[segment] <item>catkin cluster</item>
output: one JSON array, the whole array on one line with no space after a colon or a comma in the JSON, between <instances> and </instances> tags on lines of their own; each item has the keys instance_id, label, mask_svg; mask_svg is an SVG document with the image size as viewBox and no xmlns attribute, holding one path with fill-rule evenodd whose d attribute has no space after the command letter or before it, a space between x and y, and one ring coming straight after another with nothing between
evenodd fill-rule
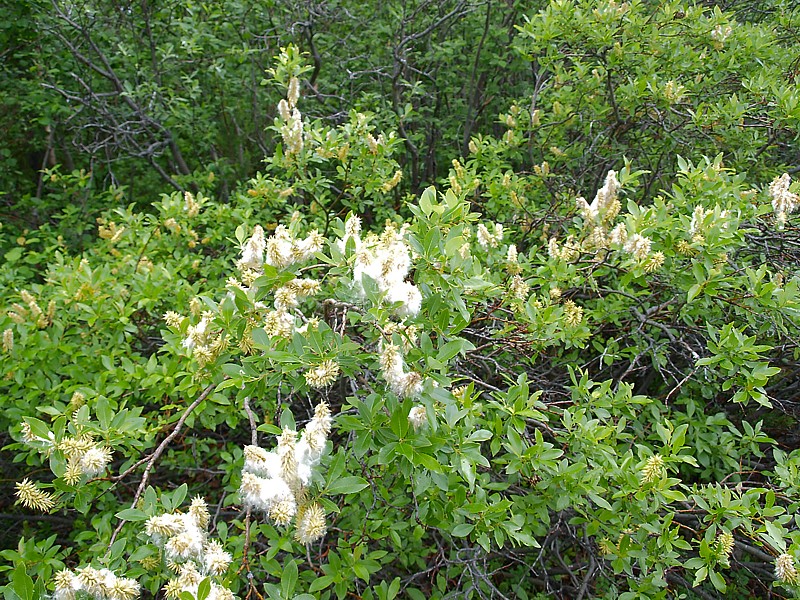
<instances>
[{"instance_id":1,"label":"catkin cluster","mask_svg":"<svg viewBox=\"0 0 800 600\"><path fill-rule=\"evenodd\" d=\"M425 406L420 404L413 407L410 411L408 417L409 422L415 430L417 430L424 426L427 422L427 410Z\"/></svg>"},{"instance_id":2,"label":"catkin cluster","mask_svg":"<svg viewBox=\"0 0 800 600\"><path fill-rule=\"evenodd\" d=\"M504 231L503 225L499 223L495 223L491 232L484 224L479 224L477 228L477 237L478 243L484 248L497 248L503 239Z\"/></svg>"},{"instance_id":3,"label":"catkin cluster","mask_svg":"<svg viewBox=\"0 0 800 600\"><path fill-rule=\"evenodd\" d=\"M213 311L203 311L200 320L197 324L189 326L186 332L186 336L182 344L185 349L203 366L218 358L228 348L229 338L224 331L212 329ZM178 314L171 311L165 314L165 319L168 325L180 327L183 318Z\"/></svg>"},{"instance_id":4,"label":"catkin cluster","mask_svg":"<svg viewBox=\"0 0 800 600\"><path fill-rule=\"evenodd\" d=\"M74 600L78 595L85 594L96 600L133 600L139 596L140 590L139 584L133 579L122 577L118 577L109 569L98 569L87 566L73 571L63 570L57 573L54 578L54 587L53 600Z\"/></svg>"},{"instance_id":5,"label":"catkin cluster","mask_svg":"<svg viewBox=\"0 0 800 600\"><path fill-rule=\"evenodd\" d=\"M15 323L19 324L23 324L27 322L34 324L37 328L44 328L51 324L55 315L56 308L55 301L51 300L48 304L46 312L41 309L35 296L26 290L21 290L20 296L26 306L16 303L12 304L12 310L7 312L8 317Z\"/></svg>"},{"instance_id":6,"label":"catkin cluster","mask_svg":"<svg viewBox=\"0 0 800 600\"><path fill-rule=\"evenodd\" d=\"M242 283L232 277L228 282L228 287L235 287L249 294L254 294L254 289L249 287L262 274L265 265L283 269L308 260L323 247L323 237L315 230L304 238L296 238L288 228L282 225L277 227L273 236L265 238L263 227L256 225L251 236L242 246L241 257L236 264L241 274ZM317 294L320 288L318 280L297 278L286 283L274 291L274 309L268 309L263 302L254 302L254 306L263 316L263 321L253 321L250 327L261 325L270 337L290 337L294 332L303 329L294 313L301 299ZM230 337L224 330L212 328L214 312L201 310L191 312L201 312L201 318L196 324L187 326L183 346L202 366L216 359L228 348ZM169 311L163 316L170 327L181 328L184 317L173 311ZM251 348L252 341L247 335L240 343L241 350L248 352ZM233 290L228 294L233 297Z\"/></svg>"},{"instance_id":7,"label":"catkin cluster","mask_svg":"<svg viewBox=\"0 0 800 600\"><path fill-rule=\"evenodd\" d=\"M297 109L296 104L299 98L299 81L297 77L292 77L289 82L287 93L287 98L280 101L278 105L278 111L282 124L280 129L283 140L286 147L285 152L290 155L297 154L302 151L304 143L304 127L301 113Z\"/></svg>"},{"instance_id":8,"label":"catkin cluster","mask_svg":"<svg viewBox=\"0 0 800 600\"><path fill-rule=\"evenodd\" d=\"M252 235L243 247L241 259L236 264L241 273L243 282L248 285L263 273L264 264L280 269L284 269L298 263L306 262L322 249L324 238L315 229L304 238L296 238L285 225L279 225L271 237L265 239L263 229L259 226L255 227ZM299 327L294 312L302 299L317 294L320 289L319 281L307 278L299 278L289 281L274 291L274 309L266 311L263 324L265 330L270 337L290 337Z\"/></svg>"},{"instance_id":9,"label":"catkin cluster","mask_svg":"<svg viewBox=\"0 0 800 600\"><path fill-rule=\"evenodd\" d=\"M410 398L417 397L421 393L423 380L420 373L407 370L403 356L398 346L390 342L388 343L381 343L380 348L379 361L382 375L393 392L400 398Z\"/></svg>"},{"instance_id":10,"label":"catkin cluster","mask_svg":"<svg viewBox=\"0 0 800 600\"><path fill-rule=\"evenodd\" d=\"M772 201L772 205L775 212L777 226L780 230L786 225L787 215L795 211L800 205L800 196L790 191L791 177L786 173L772 181L769 187L769 191Z\"/></svg>"},{"instance_id":11,"label":"catkin cluster","mask_svg":"<svg viewBox=\"0 0 800 600\"><path fill-rule=\"evenodd\" d=\"M97 444L90 435L85 434L81 436L65 438L57 446L67 459L67 468L62 478L70 485L76 485L85 477L94 477L105 472L111 459L112 453L111 449Z\"/></svg>"},{"instance_id":12,"label":"catkin cluster","mask_svg":"<svg viewBox=\"0 0 800 600\"><path fill-rule=\"evenodd\" d=\"M574 236L569 236L563 245L554 238L549 239L548 252L550 257L569 262L576 260L582 252L598 252L602 256L607 250L618 249L632 256L648 272L656 271L662 266L665 258L662 252L652 252L652 243L650 239L638 233L629 232L627 223L622 222L612 227L621 209L621 205L618 194L621 187L615 171L610 170L607 175L604 184L597 192L593 201L589 203L582 197L576 198L576 205L584 221L585 234L579 242Z\"/></svg>"},{"instance_id":13,"label":"catkin cluster","mask_svg":"<svg viewBox=\"0 0 800 600\"><path fill-rule=\"evenodd\" d=\"M206 577L224 575L233 559L217 540L209 540L207 531L210 518L206 503L202 497L195 497L192 501L188 513L167 513L152 517L146 523L145 532L162 551L170 568L176 575L166 585L164 589L167 598L178 599L182 592L188 592L196 598L199 583ZM233 594L226 588L212 582L208 600L233 600Z\"/></svg>"},{"instance_id":14,"label":"catkin cluster","mask_svg":"<svg viewBox=\"0 0 800 600\"><path fill-rule=\"evenodd\" d=\"M328 405L323 402L316 407L314 416L304 429L299 438L296 431L286 428L280 436L275 450L267 451L258 446L250 445L244 448L245 460L239 492L244 506L264 512L277 525L286 526L294 519L296 523L295 538L303 544L310 544L322 537L326 531L325 514L320 505L307 499L307 489L311 482L313 469L318 465L331 429L332 419Z\"/></svg>"},{"instance_id":15,"label":"catkin cluster","mask_svg":"<svg viewBox=\"0 0 800 600\"><path fill-rule=\"evenodd\" d=\"M254 229L253 233L242 249L242 256L237 265L241 271L252 270L261 275L264 264L269 265L279 269L283 269L295 264L307 261L317 252L321 250L324 240L321 234L315 230L303 239L297 239L285 225L278 225L273 235L265 239L263 229L257 225Z\"/></svg>"},{"instance_id":16,"label":"catkin cluster","mask_svg":"<svg viewBox=\"0 0 800 600\"><path fill-rule=\"evenodd\" d=\"M53 433L48 430L47 437L36 436L28 422L23 422L21 426L22 441L33 447L46 456L50 456L55 451L60 452L66 460L66 467L61 477L66 484L73 486L104 473L108 467L112 456L112 449L94 442L92 434L87 432L74 436L67 436L57 442ZM55 496L41 490L27 479L16 484L16 494L18 501L26 507L46 512L55 506ZM70 403L71 407L83 401L84 395L76 391Z\"/></svg>"},{"instance_id":17,"label":"catkin cluster","mask_svg":"<svg viewBox=\"0 0 800 600\"><path fill-rule=\"evenodd\" d=\"M785 552L778 556L775 562L775 576L780 582L791 585L796 585L800 584L800 577L796 566L794 556Z\"/></svg>"},{"instance_id":18,"label":"catkin cluster","mask_svg":"<svg viewBox=\"0 0 800 600\"><path fill-rule=\"evenodd\" d=\"M26 478L22 481L15 484L15 494L21 504L26 507L43 512L49 512L55 505L55 499L51 494L39 489L36 484Z\"/></svg>"},{"instance_id":19,"label":"catkin cluster","mask_svg":"<svg viewBox=\"0 0 800 600\"><path fill-rule=\"evenodd\" d=\"M3 331L2 342L2 348L5 353L9 353L13 351L14 345L14 331L10 328L8 328Z\"/></svg>"},{"instance_id":20,"label":"catkin cluster","mask_svg":"<svg viewBox=\"0 0 800 600\"><path fill-rule=\"evenodd\" d=\"M386 303L397 304L393 313L399 317L415 317L420 311L422 300L421 292L414 284L406 281L411 267L410 249L404 238L407 226L399 228L389 224L381 235L369 234L365 239L361 238L361 221L357 216L351 216L345 224L344 237L337 243L343 251L349 240L353 241L355 249L355 261L353 267L353 289L360 298L365 299L364 276L373 280Z\"/></svg>"}]
</instances>

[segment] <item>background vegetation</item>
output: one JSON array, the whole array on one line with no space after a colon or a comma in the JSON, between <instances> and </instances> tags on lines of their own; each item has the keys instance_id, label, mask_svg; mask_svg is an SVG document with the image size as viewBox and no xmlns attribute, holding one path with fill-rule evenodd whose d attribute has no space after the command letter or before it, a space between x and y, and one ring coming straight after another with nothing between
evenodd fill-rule
<instances>
[{"instance_id":1,"label":"background vegetation","mask_svg":"<svg viewBox=\"0 0 800 600\"><path fill-rule=\"evenodd\" d=\"M3 439L2 556L6 600L73 599L57 572L92 566L138 581L143 597L186 594L198 600L234 593L238 598L794 598L800 589L800 458L797 423L800 388L800 238L796 215L800 100L800 6L790 1L749 2L420 0L285 2L79 2L28 0L0 6L0 332L0 429ZM315 502L326 512L326 533L309 544L300 513L288 527L252 504L243 485L247 444L273 450L283 427L302 432L321 401L330 405L334 424L311 481L294 491L302 508ZM187 515L197 494L208 503L207 540L217 539L233 561L224 569L200 568L199 582L185 581L188 560L151 536L154 516L174 512ZM123 589L84 585L77 596L129 600ZM313 279L314 293L300 293L296 279Z\"/></svg>"}]
</instances>

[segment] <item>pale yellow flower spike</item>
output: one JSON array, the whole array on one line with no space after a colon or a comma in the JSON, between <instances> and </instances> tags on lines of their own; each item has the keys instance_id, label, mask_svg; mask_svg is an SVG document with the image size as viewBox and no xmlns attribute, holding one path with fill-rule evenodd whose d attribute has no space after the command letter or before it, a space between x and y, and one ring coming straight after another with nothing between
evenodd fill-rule
<instances>
[{"instance_id":1,"label":"pale yellow flower spike","mask_svg":"<svg viewBox=\"0 0 800 600\"><path fill-rule=\"evenodd\" d=\"M2 345L4 353L9 353L13 350L14 346L14 341L13 330L9 328L4 330L2 338Z\"/></svg>"},{"instance_id":2,"label":"pale yellow flower spike","mask_svg":"<svg viewBox=\"0 0 800 600\"><path fill-rule=\"evenodd\" d=\"M42 512L49 512L55 505L55 500L52 495L37 488L36 484L32 483L29 479L25 478L22 482L15 483L16 490L15 494L21 504L27 508L38 510Z\"/></svg>"},{"instance_id":3,"label":"pale yellow flower spike","mask_svg":"<svg viewBox=\"0 0 800 600\"><path fill-rule=\"evenodd\" d=\"M797 570L793 556L787 553L784 553L777 557L775 565L775 575L777 579L784 583L795 585L800 583L800 577Z\"/></svg>"},{"instance_id":4,"label":"pale yellow flower spike","mask_svg":"<svg viewBox=\"0 0 800 600\"><path fill-rule=\"evenodd\" d=\"M339 366L335 361L330 359L324 361L314 368L305 373L305 379L310 386L316 388L322 388L334 382L338 377L340 371Z\"/></svg>"},{"instance_id":5,"label":"pale yellow flower spike","mask_svg":"<svg viewBox=\"0 0 800 600\"><path fill-rule=\"evenodd\" d=\"M648 484L653 483L664 475L664 462L662 457L658 453L648 459L642 471L642 484Z\"/></svg>"}]
</instances>

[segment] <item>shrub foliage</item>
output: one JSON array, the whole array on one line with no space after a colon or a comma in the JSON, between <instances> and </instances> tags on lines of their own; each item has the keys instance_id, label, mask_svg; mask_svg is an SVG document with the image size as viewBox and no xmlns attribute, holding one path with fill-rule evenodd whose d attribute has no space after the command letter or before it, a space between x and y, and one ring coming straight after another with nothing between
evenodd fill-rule
<instances>
[{"instance_id":1,"label":"shrub foliage","mask_svg":"<svg viewBox=\"0 0 800 600\"><path fill-rule=\"evenodd\" d=\"M332 75L321 75L319 46L344 18L365 18L331 3L313 8L331 27L315 38L313 19L304 25L309 53L289 44L276 55L261 86L272 103L266 134L250 122L268 153L258 172L213 169L188 171L177 160L191 149L175 146L169 167L158 150L143 159L159 173L166 191L147 208L117 185L105 188L90 172L53 166L42 173L38 193L20 194L16 209L39 204L51 215L32 230L13 221L0 230L0 333L5 520L15 524L2 536L6 600L162 597L181 599L589 598L788 597L800 591L800 460L796 432L800 327L798 185L792 179L799 112L793 45L799 15L767 5L763 15L672 3L555 0L517 24L515 8L471 3L415 3L418 13L399 12L403 26L392 52L403 66L453 60L459 50L450 27L478 34L468 96L443 128L452 139L433 144L426 168L420 135L426 103L449 90L452 74L437 74L435 94L418 89L404 114L397 109L409 72L394 73L391 102L369 85L333 119L306 116L331 104L318 84L345 86ZM124 39L95 86L79 117L114 125L113 115L138 107L145 138L164 144L202 134L186 115L192 98L247 81L256 63L228 39L230 27L203 21L213 2L194 13L148 14L147 24L175 18L175 30L153 29L152 36L178 36L173 66L153 62L153 87L114 88L114 77L131 68ZM135 19L119 6L77 17L63 2L40 13L71 54L102 61L115 24ZM498 121L484 124L475 103L502 81L510 83ZM245 105L221 109L221 94L198 106L200 120L248 118ZM496 80L483 72L485 57L508 57L508 73ZM436 34L443 43L437 51L415 44ZM374 31L390 28L391 18L378 12ZM141 107L159 97L158 118ZM179 75L187 63L197 69L193 81ZM215 144L201 136L198 155Z\"/></svg>"}]
</instances>

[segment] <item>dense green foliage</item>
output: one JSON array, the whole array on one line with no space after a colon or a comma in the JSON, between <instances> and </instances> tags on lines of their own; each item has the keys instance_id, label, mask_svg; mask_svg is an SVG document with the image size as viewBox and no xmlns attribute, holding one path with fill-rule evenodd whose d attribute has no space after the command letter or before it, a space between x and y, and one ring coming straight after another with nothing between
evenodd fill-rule
<instances>
[{"instance_id":1,"label":"dense green foliage","mask_svg":"<svg viewBox=\"0 0 800 600\"><path fill-rule=\"evenodd\" d=\"M800 375L800 248L796 146L800 129L797 60L798 9L777 1L765 6L554 0L535 9L525 3L460 0L369 3L72 3L57 0L0 7L5 48L0 94L4 106L0 219L0 388L5 531L0 554L6 600L132 599L136 595L187 600L356 598L790 598L800 594L800 455L796 423ZM97 584L89 567L114 571Z\"/></svg>"}]
</instances>

